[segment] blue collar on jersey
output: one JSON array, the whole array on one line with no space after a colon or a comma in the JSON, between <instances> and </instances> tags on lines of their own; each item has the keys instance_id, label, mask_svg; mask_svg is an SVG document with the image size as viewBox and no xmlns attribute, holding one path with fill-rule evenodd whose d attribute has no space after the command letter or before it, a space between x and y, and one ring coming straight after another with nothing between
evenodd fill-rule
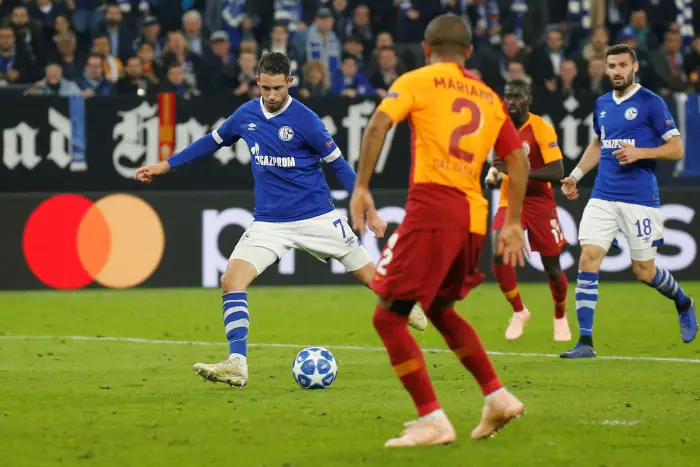
<instances>
[{"instance_id":1,"label":"blue collar on jersey","mask_svg":"<svg viewBox=\"0 0 700 467\"><path fill-rule=\"evenodd\" d=\"M266 110L263 103L262 97L261 96L259 102L263 114L267 120L279 115L286 111L293 102L293 98L290 96L288 96L288 99L285 105L279 110L277 112L271 113Z\"/></svg>"}]
</instances>

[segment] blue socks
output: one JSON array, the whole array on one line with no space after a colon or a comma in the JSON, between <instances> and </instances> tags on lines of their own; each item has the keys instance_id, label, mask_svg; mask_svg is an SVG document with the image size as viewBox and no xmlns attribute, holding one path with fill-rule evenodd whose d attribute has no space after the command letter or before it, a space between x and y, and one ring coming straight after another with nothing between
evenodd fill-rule
<instances>
[{"instance_id":1,"label":"blue socks","mask_svg":"<svg viewBox=\"0 0 700 467\"><path fill-rule=\"evenodd\" d=\"M682 311L688 308L691 304L691 300L684 292L675 280L670 272L662 268L656 267L656 271L654 279L648 285L656 289L661 294L674 301L678 310Z\"/></svg>"},{"instance_id":2,"label":"blue socks","mask_svg":"<svg viewBox=\"0 0 700 467\"><path fill-rule=\"evenodd\" d=\"M229 342L230 356L239 355L247 358L247 339L249 327L249 317L247 296L247 292L231 292L223 295L223 314L226 336Z\"/></svg>"},{"instance_id":3,"label":"blue socks","mask_svg":"<svg viewBox=\"0 0 700 467\"><path fill-rule=\"evenodd\" d=\"M598 283L599 273L582 272L579 269L575 293L577 316L580 332L580 337L579 342L586 345L592 346L592 334L595 308L597 304L598 296Z\"/></svg>"}]
</instances>

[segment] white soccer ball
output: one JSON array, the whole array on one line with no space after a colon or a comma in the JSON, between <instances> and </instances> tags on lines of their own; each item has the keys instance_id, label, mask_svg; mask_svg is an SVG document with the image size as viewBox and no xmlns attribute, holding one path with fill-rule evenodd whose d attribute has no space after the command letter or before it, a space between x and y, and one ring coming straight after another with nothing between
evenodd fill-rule
<instances>
[{"instance_id":1,"label":"white soccer ball","mask_svg":"<svg viewBox=\"0 0 700 467\"><path fill-rule=\"evenodd\" d=\"M294 379L301 388L306 389L324 389L330 387L336 379L338 368L336 360L330 351L322 347L311 347L305 349L298 353L293 362L292 369Z\"/></svg>"}]
</instances>

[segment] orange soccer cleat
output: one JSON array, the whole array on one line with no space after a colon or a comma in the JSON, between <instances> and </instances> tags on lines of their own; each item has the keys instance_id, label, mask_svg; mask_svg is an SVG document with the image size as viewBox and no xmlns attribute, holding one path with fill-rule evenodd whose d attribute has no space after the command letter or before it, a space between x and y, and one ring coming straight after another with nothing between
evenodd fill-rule
<instances>
[{"instance_id":1,"label":"orange soccer cleat","mask_svg":"<svg viewBox=\"0 0 700 467\"><path fill-rule=\"evenodd\" d=\"M472 439L485 439L493 436L501 429L511 421L521 416L525 411L525 407L523 403L504 388L500 388L492 397L487 399L482 411L482 416L480 424L472 431Z\"/></svg>"}]
</instances>

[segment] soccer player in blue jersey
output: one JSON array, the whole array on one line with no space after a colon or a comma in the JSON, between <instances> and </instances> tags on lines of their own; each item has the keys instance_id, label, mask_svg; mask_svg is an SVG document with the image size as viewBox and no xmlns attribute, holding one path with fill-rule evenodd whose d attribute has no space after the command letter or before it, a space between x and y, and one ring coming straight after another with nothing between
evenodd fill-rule
<instances>
[{"instance_id":1,"label":"soccer player in blue jersey","mask_svg":"<svg viewBox=\"0 0 700 467\"><path fill-rule=\"evenodd\" d=\"M345 189L351 194L355 183L356 174L343 158L341 152L318 116L303 104L289 96L289 87L292 82L290 61L285 54L273 52L263 56L258 63L257 79L262 98L249 101L240 107L220 126L166 161L138 169L133 177L149 184L153 178L213 153L224 146L229 146L242 138L251 150L251 164L255 183L254 192L256 203L253 222L240 239L233 252L221 280L223 292L223 318L230 351L229 359L215 364L196 363L194 367L197 374L208 380L243 387L248 381L247 348L249 317L247 287L265 270L292 249L304 250L321 260L337 259L367 287L373 278L375 265L344 217L335 208L321 165L322 160L332 170ZM368 213L368 226L379 238L385 234L386 224L372 209ZM424 330L428 320L418 307L411 312L410 324L416 329Z\"/></svg>"},{"instance_id":2,"label":"soccer player in blue jersey","mask_svg":"<svg viewBox=\"0 0 700 467\"><path fill-rule=\"evenodd\" d=\"M693 299L687 296L669 271L655 265L656 249L663 241L663 224L660 214L659 190L654 172L656 161L672 161L682 159L684 150L679 131L663 99L634 81L639 67L634 49L626 45L615 45L608 50L606 56L607 73L613 84L613 91L598 98L594 110L594 131L598 137L588 146L577 166L562 182L562 191L570 199L578 198L577 182L598 165L598 173L590 199L586 206L580 223L579 240L582 248L575 295L580 334L579 342L572 350L562 353L561 358L595 358L592 336L594 311L598 300L598 283L600 266L610 246L615 244L616 235L621 232L629 245L634 274L638 280L654 288L675 303L683 342L688 343L694 339L698 330Z\"/></svg>"}]
</instances>

